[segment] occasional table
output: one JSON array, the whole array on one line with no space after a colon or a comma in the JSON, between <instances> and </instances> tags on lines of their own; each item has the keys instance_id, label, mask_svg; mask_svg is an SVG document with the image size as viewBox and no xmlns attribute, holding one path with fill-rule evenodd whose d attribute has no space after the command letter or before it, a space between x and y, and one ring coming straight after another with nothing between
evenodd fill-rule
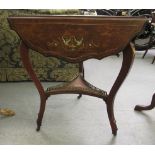
<instances>
[{"instance_id":1,"label":"occasional table","mask_svg":"<svg viewBox=\"0 0 155 155\"><path fill-rule=\"evenodd\" d=\"M39 131L41 126L47 98L52 95L59 94L80 94L78 98L80 98L82 94L93 96L102 99L106 104L108 116L113 134L116 135L117 133L117 127L114 115L114 100L117 92L127 75L132 65L134 57L134 50L130 42L142 29L146 21L146 18L128 17L115 17L93 16L39 16L23 17L9 17L8 19L10 26L13 30L17 32L21 39L20 52L22 61L29 75L34 82L37 89L40 95L40 109L38 114L37 125L37 131ZM67 61L73 63L80 63L79 75L71 81L64 84L59 85L55 87L49 87L45 91L40 81L34 71L29 58L29 49L33 49L34 51L38 52L47 57L56 57ZM82 62L92 58L100 59L122 52L123 52L123 60L121 69L109 93L96 87L91 84L85 80L84 76L84 72ZM110 73L110 67L109 70Z\"/></svg>"}]
</instances>

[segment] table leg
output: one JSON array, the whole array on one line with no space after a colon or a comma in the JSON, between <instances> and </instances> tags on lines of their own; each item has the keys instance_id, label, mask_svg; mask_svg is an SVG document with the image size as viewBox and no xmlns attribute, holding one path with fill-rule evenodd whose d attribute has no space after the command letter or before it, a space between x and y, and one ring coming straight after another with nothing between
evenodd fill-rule
<instances>
[{"instance_id":1,"label":"table leg","mask_svg":"<svg viewBox=\"0 0 155 155\"><path fill-rule=\"evenodd\" d=\"M114 106L114 102L115 96L118 90L125 79L132 65L134 57L134 51L130 43L124 50L123 53L123 60L121 69L119 74L116 80L111 89L106 101L107 110L108 116L110 123L112 131L112 132L115 136L117 133L117 127L114 115L114 109L113 111Z\"/></svg>"},{"instance_id":2,"label":"table leg","mask_svg":"<svg viewBox=\"0 0 155 155\"><path fill-rule=\"evenodd\" d=\"M150 110L154 108L155 108L155 92L152 97L152 100L150 105L146 106L144 106L136 105L134 110L139 111L146 110Z\"/></svg>"},{"instance_id":3,"label":"table leg","mask_svg":"<svg viewBox=\"0 0 155 155\"><path fill-rule=\"evenodd\" d=\"M84 68L83 63L82 61L79 65L79 73L82 74L83 78L84 76ZM82 96L82 94L78 94L80 95L76 98L80 99Z\"/></svg>"},{"instance_id":4,"label":"table leg","mask_svg":"<svg viewBox=\"0 0 155 155\"><path fill-rule=\"evenodd\" d=\"M35 84L40 95L40 101L41 99L39 114L38 112L37 127L37 131L41 130L40 129L40 127L42 122L43 114L44 114L46 101L48 97L45 93L45 92L42 85L41 84L41 83L37 77L34 71L30 62L29 55L29 51L27 46L22 42L20 46L20 53L23 64L27 71L29 75Z\"/></svg>"},{"instance_id":5,"label":"table leg","mask_svg":"<svg viewBox=\"0 0 155 155\"><path fill-rule=\"evenodd\" d=\"M37 129L35 130L39 131L41 126L44 113L45 109L46 103L47 98L42 97L41 99L40 108L38 115L37 124Z\"/></svg>"}]
</instances>

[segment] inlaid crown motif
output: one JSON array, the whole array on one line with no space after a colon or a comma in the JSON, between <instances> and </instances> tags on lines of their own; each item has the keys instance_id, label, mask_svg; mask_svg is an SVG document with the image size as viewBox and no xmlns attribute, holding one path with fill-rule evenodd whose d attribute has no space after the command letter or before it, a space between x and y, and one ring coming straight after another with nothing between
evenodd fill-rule
<instances>
[{"instance_id":1,"label":"inlaid crown motif","mask_svg":"<svg viewBox=\"0 0 155 155\"><path fill-rule=\"evenodd\" d=\"M69 30L64 32L61 38L60 38L62 42L64 47L71 50L79 49L83 48L84 44L85 32L82 30L78 29L74 30L76 29L69 29Z\"/></svg>"},{"instance_id":2,"label":"inlaid crown motif","mask_svg":"<svg viewBox=\"0 0 155 155\"><path fill-rule=\"evenodd\" d=\"M74 49L81 47L83 44L83 39L84 41L83 37L79 37L72 35L63 35L62 38L62 40L65 46L69 48Z\"/></svg>"}]
</instances>

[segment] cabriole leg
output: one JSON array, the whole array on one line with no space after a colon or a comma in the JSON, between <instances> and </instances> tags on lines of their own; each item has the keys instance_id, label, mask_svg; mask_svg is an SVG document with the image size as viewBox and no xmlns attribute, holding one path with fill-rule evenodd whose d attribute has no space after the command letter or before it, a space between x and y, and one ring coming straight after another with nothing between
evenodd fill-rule
<instances>
[{"instance_id":1,"label":"cabriole leg","mask_svg":"<svg viewBox=\"0 0 155 155\"><path fill-rule=\"evenodd\" d=\"M134 110L138 111L147 110L153 110L151 109L155 108L155 94L153 94L151 104L147 106L144 106L136 105Z\"/></svg>"},{"instance_id":2,"label":"cabriole leg","mask_svg":"<svg viewBox=\"0 0 155 155\"><path fill-rule=\"evenodd\" d=\"M46 95L42 85L41 84L34 71L30 62L29 55L29 51L27 46L22 42L20 46L20 53L23 64L27 71L29 75L35 84L40 95L41 102L40 105L40 110L38 115L37 126L37 131L39 131L41 124L45 108L46 101L47 97L47 95Z\"/></svg>"},{"instance_id":3,"label":"cabriole leg","mask_svg":"<svg viewBox=\"0 0 155 155\"><path fill-rule=\"evenodd\" d=\"M114 115L114 102L115 96L118 90L125 79L132 65L134 57L134 50L131 45L130 43L124 50L123 53L123 60L121 69L119 74L114 84L111 89L106 101L107 110L108 116L110 123L112 131L112 132L115 136L117 133L117 127Z\"/></svg>"},{"instance_id":4,"label":"cabriole leg","mask_svg":"<svg viewBox=\"0 0 155 155\"><path fill-rule=\"evenodd\" d=\"M41 100L39 113L38 114L37 125L37 129L35 130L39 131L41 126L44 113L46 104L46 98L42 98Z\"/></svg>"}]
</instances>

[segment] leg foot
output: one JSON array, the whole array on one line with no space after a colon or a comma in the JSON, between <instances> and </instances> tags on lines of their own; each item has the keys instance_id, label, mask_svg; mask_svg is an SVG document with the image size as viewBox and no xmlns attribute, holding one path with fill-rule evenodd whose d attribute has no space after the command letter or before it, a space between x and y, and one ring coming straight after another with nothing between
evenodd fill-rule
<instances>
[{"instance_id":1,"label":"leg foot","mask_svg":"<svg viewBox=\"0 0 155 155\"><path fill-rule=\"evenodd\" d=\"M40 131L41 124L42 123L37 120L37 127L36 131Z\"/></svg>"},{"instance_id":2,"label":"leg foot","mask_svg":"<svg viewBox=\"0 0 155 155\"><path fill-rule=\"evenodd\" d=\"M40 131L40 127L37 127L36 131L39 132Z\"/></svg>"},{"instance_id":3,"label":"leg foot","mask_svg":"<svg viewBox=\"0 0 155 155\"><path fill-rule=\"evenodd\" d=\"M107 105L107 111L110 124L112 132L113 135L117 135L117 130L118 130L115 119L113 110L113 106L111 106Z\"/></svg>"},{"instance_id":4,"label":"leg foot","mask_svg":"<svg viewBox=\"0 0 155 155\"><path fill-rule=\"evenodd\" d=\"M152 64L153 64L155 60L155 55L152 62Z\"/></svg>"},{"instance_id":5,"label":"leg foot","mask_svg":"<svg viewBox=\"0 0 155 155\"><path fill-rule=\"evenodd\" d=\"M134 109L134 110L139 111L145 110L144 109L144 107L140 106L141 105L136 105Z\"/></svg>"},{"instance_id":6,"label":"leg foot","mask_svg":"<svg viewBox=\"0 0 155 155\"><path fill-rule=\"evenodd\" d=\"M82 96L82 94L79 94L77 98L78 99L80 99Z\"/></svg>"},{"instance_id":7,"label":"leg foot","mask_svg":"<svg viewBox=\"0 0 155 155\"><path fill-rule=\"evenodd\" d=\"M115 137L117 134L117 129L115 130L113 130L112 133Z\"/></svg>"},{"instance_id":8,"label":"leg foot","mask_svg":"<svg viewBox=\"0 0 155 155\"><path fill-rule=\"evenodd\" d=\"M41 126L44 113L45 109L46 102L46 98L43 98L41 99L40 110L38 114L37 125L37 127L36 131L39 131Z\"/></svg>"},{"instance_id":9,"label":"leg foot","mask_svg":"<svg viewBox=\"0 0 155 155\"><path fill-rule=\"evenodd\" d=\"M119 53L115 55L118 57L121 55Z\"/></svg>"},{"instance_id":10,"label":"leg foot","mask_svg":"<svg viewBox=\"0 0 155 155\"><path fill-rule=\"evenodd\" d=\"M152 98L151 104L147 106L143 106L137 105L135 106L134 110L139 111L146 110L150 110L154 108L155 106L155 93Z\"/></svg>"},{"instance_id":11,"label":"leg foot","mask_svg":"<svg viewBox=\"0 0 155 155\"><path fill-rule=\"evenodd\" d=\"M144 60L144 58L148 51L148 48L143 55L142 57Z\"/></svg>"}]
</instances>

